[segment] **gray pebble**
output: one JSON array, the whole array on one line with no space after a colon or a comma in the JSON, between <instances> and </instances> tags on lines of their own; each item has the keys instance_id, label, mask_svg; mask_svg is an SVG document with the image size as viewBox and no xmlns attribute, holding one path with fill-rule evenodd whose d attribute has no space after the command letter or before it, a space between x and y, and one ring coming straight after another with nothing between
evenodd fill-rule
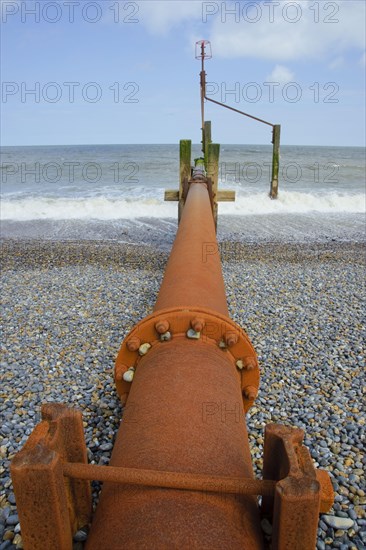
<instances>
[{"instance_id":1,"label":"gray pebble","mask_svg":"<svg viewBox=\"0 0 366 550\"><path fill-rule=\"evenodd\" d=\"M82 542L86 541L87 537L88 534L86 529L82 529L78 531L77 531L74 536L73 539L75 542Z\"/></svg>"},{"instance_id":2,"label":"gray pebble","mask_svg":"<svg viewBox=\"0 0 366 550\"><path fill-rule=\"evenodd\" d=\"M323 515L322 518L325 523L331 527L335 529L345 530L349 529L354 526L354 521L350 518L339 517L337 516Z\"/></svg>"},{"instance_id":3,"label":"gray pebble","mask_svg":"<svg viewBox=\"0 0 366 550\"><path fill-rule=\"evenodd\" d=\"M265 534L270 536L272 533L272 526L270 522L266 518L261 521L261 527L263 531Z\"/></svg>"},{"instance_id":4,"label":"gray pebble","mask_svg":"<svg viewBox=\"0 0 366 550\"><path fill-rule=\"evenodd\" d=\"M263 426L272 421L301 427L306 433L305 443L317 464L332 473L337 500L334 509L339 521L352 521L352 529L362 528L357 538L350 530L341 537L335 537L336 530L320 518L317 545L319 549L357 545L363 547L364 524L357 521L351 507L363 505L362 484L364 477L361 403L364 371L361 362L365 310L359 284L364 274L362 247L359 243L260 244L245 244L237 231L223 239L223 269L231 318L246 329L260 357L261 382L259 395L254 408L257 412L248 414L248 435L251 448L259 448L252 453L255 475L260 478L263 441ZM0 426L5 427L4 481L6 501L13 506L0 513L0 524L5 525L7 516L16 514L9 472L10 456L20 449L40 418L40 406L43 401L62 401L83 410L89 459L96 464L106 464L120 422L121 409L113 381L114 361L124 335L141 319L152 311L162 278L170 244L159 255L154 243L167 233L165 221L156 240L149 247L138 244L137 268L124 263L127 253L134 259L133 250L113 242L12 242L7 245L3 266L4 333L2 339L6 358L1 365L4 393L8 398L2 402ZM93 484L94 505L98 500L99 484ZM226 223L225 216L220 218L221 234Z\"/></svg>"},{"instance_id":5,"label":"gray pebble","mask_svg":"<svg viewBox=\"0 0 366 550\"><path fill-rule=\"evenodd\" d=\"M19 523L19 520L18 515L14 514L13 515L9 515L6 521L7 525L15 525Z\"/></svg>"}]
</instances>

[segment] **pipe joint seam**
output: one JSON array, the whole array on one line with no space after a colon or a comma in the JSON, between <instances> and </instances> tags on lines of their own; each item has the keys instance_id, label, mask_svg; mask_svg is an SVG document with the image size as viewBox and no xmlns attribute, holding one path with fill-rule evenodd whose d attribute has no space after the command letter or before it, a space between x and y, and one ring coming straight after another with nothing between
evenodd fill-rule
<instances>
[{"instance_id":1,"label":"pipe joint seam","mask_svg":"<svg viewBox=\"0 0 366 550\"><path fill-rule=\"evenodd\" d=\"M251 407L256 397L259 385L259 371L256 353L245 331L226 316L206 308L179 307L156 311L138 323L127 336L123 342L116 361L115 370L115 379L117 390L123 404L125 404L130 390L133 377L127 376L126 372L137 371L141 358L148 354L153 347L171 345L174 354L174 343L179 338L187 338L203 342L209 346L216 346L228 355L232 363L236 368L243 398L243 405L246 413ZM169 328L170 331L162 332L163 328ZM141 343L137 349L136 342Z\"/></svg>"}]
</instances>

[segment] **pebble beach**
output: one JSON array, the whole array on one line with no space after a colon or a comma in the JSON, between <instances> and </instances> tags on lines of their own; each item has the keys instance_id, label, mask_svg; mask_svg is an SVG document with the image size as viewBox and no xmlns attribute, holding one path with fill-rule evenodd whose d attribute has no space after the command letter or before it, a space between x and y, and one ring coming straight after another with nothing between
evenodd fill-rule
<instances>
[{"instance_id":1,"label":"pebble beach","mask_svg":"<svg viewBox=\"0 0 366 550\"><path fill-rule=\"evenodd\" d=\"M365 423L364 378L365 310L365 249L362 241L343 241L287 243L276 242L248 243L227 239L219 242L230 314L233 320L246 330L258 354L261 376L259 396L246 417L255 475L261 477L264 426L271 421L301 427L305 433L305 442L316 465L330 472L336 496L332 511L320 517L317 546L318 550L361 550L366 548L366 501L364 469ZM22 549L21 532L9 470L11 458L21 448L40 418L40 405L45 402L62 402L79 408L83 414L89 462L107 465L122 412L113 382L114 361L124 336L135 324L152 310L169 254L168 247L107 241L72 241L25 239L5 239L2 243L2 270L1 411L0 438L2 490L0 501L0 550ZM74 550L81 550L88 533L81 531L75 537ZM271 525L264 520L262 527L265 535L271 534ZM95 482L93 487L95 502L100 488Z\"/></svg>"}]
</instances>

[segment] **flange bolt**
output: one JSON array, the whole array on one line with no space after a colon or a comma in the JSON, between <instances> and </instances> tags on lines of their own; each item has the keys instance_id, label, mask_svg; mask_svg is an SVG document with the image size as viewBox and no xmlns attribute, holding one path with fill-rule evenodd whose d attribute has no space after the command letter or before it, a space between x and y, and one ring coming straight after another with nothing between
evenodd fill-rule
<instances>
[{"instance_id":1,"label":"flange bolt","mask_svg":"<svg viewBox=\"0 0 366 550\"><path fill-rule=\"evenodd\" d=\"M127 348L129 351L134 352L138 350L141 344L141 342L139 338L135 336L132 336L127 342Z\"/></svg>"},{"instance_id":2,"label":"flange bolt","mask_svg":"<svg viewBox=\"0 0 366 550\"><path fill-rule=\"evenodd\" d=\"M250 400L254 400L257 396L257 389L255 386L249 385L245 387L244 386L243 393L246 399Z\"/></svg>"},{"instance_id":3,"label":"flange bolt","mask_svg":"<svg viewBox=\"0 0 366 550\"><path fill-rule=\"evenodd\" d=\"M155 327L156 331L160 334L164 334L168 332L170 327L169 323L167 320L163 319L161 320L160 320L155 323Z\"/></svg>"},{"instance_id":4,"label":"flange bolt","mask_svg":"<svg viewBox=\"0 0 366 550\"><path fill-rule=\"evenodd\" d=\"M227 347L232 347L238 342L239 338L238 334L232 331L228 331L230 332L226 332L224 337Z\"/></svg>"},{"instance_id":5,"label":"flange bolt","mask_svg":"<svg viewBox=\"0 0 366 550\"><path fill-rule=\"evenodd\" d=\"M202 332L203 329L205 325L205 322L203 318L195 317L191 322L191 326L194 331L199 333Z\"/></svg>"}]
</instances>

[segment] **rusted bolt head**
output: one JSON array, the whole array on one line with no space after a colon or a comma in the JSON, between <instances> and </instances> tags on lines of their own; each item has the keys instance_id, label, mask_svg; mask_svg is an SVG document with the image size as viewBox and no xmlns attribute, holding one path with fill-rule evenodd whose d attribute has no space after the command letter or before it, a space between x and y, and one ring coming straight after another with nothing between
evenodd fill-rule
<instances>
[{"instance_id":1,"label":"rusted bolt head","mask_svg":"<svg viewBox=\"0 0 366 550\"><path fill-rule=\"evenodd\" d=\"M163 319L162 320L158 320L155 324L155 328L158 333L160 334L164 334L169 331L170 326L168 321Z\"/></svg>"},{"instance_id":2,"label":"rusted bolt head","mask_svg":"<svg viewBox=\"0 0 366 550\"><path fill-rule=\"evenodd\" d=\"M191 326L194 331L197 332L202 332L203 329L205 325L205 321L203 318L195 317L191 322Z\"/></svg>"},{"instance_id":3,"label":"rusted bolt head","mask_svg":"<svg viewBox=\"0 0 366 550\"><path fill-rule=\"evenodd\" d=\"M250 400L254 400L256 398L257 394L257 389L255 386L249 385L245 387L244 386L243 393L246 399Z\"/></svg>"},{"instance_id":4,"label":"rusted bolt head","mask_svg":"<svg viewBox=\"0 0 366 550\"><path fill-rule=\"evenodd\" d=\"M243 363L244 369L250 371L255 369L257 365L256 359L253 357L247 357L243 359Z\"/></svg>"},{"instance_id":5,"label":"rusted bolt head","mask_svg":"<svg viewBox=\"0 0 366 550\"><path fill-rule=\"evenodd\" d=\"M139 338L135 336L133 336L128 340L126 344L129 351L134 352L138 350L141 344L141 342Z\"/></svg>"},{"instance_id":6,"label":"rusted bolt head","mask_svg":"<svg viewBox=\"0 0 366 550\"><path fill-rule=\"evenodd\" d=\"M238 342L239 338L238 334L233 331L229 331L225 333L224 339L226 344L229 348L233 346Z\"/></svg>"}]
</instances>

